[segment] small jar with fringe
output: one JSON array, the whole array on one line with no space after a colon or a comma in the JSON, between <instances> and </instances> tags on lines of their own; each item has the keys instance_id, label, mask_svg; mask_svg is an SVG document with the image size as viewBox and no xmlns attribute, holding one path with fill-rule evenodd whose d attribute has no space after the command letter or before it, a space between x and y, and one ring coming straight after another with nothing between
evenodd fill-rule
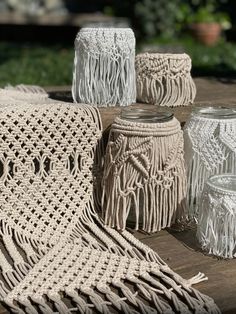
<instances>
[{"instance_id":1,"label":"small jar with fringe","mask_svg":"<svg viewBox=\"0 0 236 314\"><path fill-rule=\"evenodd\" d=\"M141 229L149 233L158 231L166 227L170 227L173 223L182 222L186 216L186 208L185 204L186 190L186 181L185 168L183 154L183 136L179 121L170 112L159 112L146 110L128 109L122 111L121 117L117 117L111 127L109 139L107 146L102 184L103 189L102 196L102 205L105 222L108 226L116 228L120 230L125 230L127 219L131 214L135 219L135 230Z\"/></svg>"},{"instance_id":2,"label":"small jar with fringe","mask_svg":"<svg viewBox=\"0 0 236 314\"><path fill-rule=\"evenodd\" d=\"M185 148L185 156L187 169L188 187L187 197L189 210L190 219L197 221L199 209L199 199L205 183L206 181L211 175L225 173L236 174L236 111L230 108L214 107L197 107L192 113L189 120L186 122L184 130Z\"/></svg>"},{"instance_id":3,"label":"small jar with fringe","mask_svg":"<svg viewBox=\"0 0 236 314\"><path fill-rule=\"evenodd\" d=\"M133 31L129 28L82 28L79 32L75 40L75 54L72 92L73 98L75 102L83 103L105 107L114 106L126 106L136 101L135 63L135 37Z\"/></svg>"},{"instance_id":4,"label":"small jar with fringe","mask_svg":"<svg viewBox=\"0 0 236 314\"><path fill-rule=\"evenodd\" d=\"M136 55L136 73L137 95L137 101L161 106L168 106L172 107L189 105L193 103L196 95L196 88L190 73L191 67L191 58L186 54L152 53L144 53Z\"/></svg>"},{"instance_id":5,"label":"small jar with fringe","mask_svg":"<svg viewBox=\"0 0 236 314\"><path fill-rule=\"evenodd\" d=\"M224 174L220 175L216 175L209 178L206 183L201 198L199 208L199 219L197 229L197 237L201 245L202 249L213 255L224 258L232 258L236 256L236 175Z\"/></svg>"}]
</instances>

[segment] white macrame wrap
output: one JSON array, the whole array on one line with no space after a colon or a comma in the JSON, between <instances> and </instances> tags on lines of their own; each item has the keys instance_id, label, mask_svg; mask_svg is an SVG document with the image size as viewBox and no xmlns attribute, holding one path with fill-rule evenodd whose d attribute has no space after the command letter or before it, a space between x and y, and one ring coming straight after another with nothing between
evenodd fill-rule
<instances>
[{"instance_id":1,"label":"white macrame wrap","mask_svg":"<svg viewBox=\"0 0 236 314\"><path fill-rule=\"evenodd\" d=\"M75 40L75 54L72 93L74 101L80 103L84 103L106 107L113 106L126 106L136 101L135 65L135 39L133 31L128 28L82 28L79 32Z\"/></svg>"},{"instance_id":2,"label":"white macrame wrap","mask_svg":"<svg viewBox=\"0 0 236 314\"><path fill-rule=\"evenodd\" d=\"M155 232L170 226L174 223L183 221L186 216L186 178L183 154L183 133L181 129L180 124L175 118L167 122L157 123L143 123L124 120L126 119L116 118L111 128L107 149L104 169L102 206L104 211L105 223L111 227L115 227L119 229L124 230L126 226L126 221L129 214L135 217L136 224L135 229L139 230L139 222L141 222L141 228L147 232Z\"/></svg>"},{"instance_id":3,"label":"white macrame wrap","mask_svg":"<svg viewBox=\"0 0 236 314\"><path fill-rule=\"evenodd\" d=\"M189 280L185 280L170 269L153 250L134 238L131 234L125 231L121 234L105 226L95 212L93 193L93 186L97 181L97 163L102 130L98 110L91 106L61 103L32 105L23 105L0 107L0 268L0 301L13 312L22 314L51 313L82 313L86 314L99 313L109 314L115 312L130 314L166 313L170 314L179 313L221 313L213 300L192 287L194 283L200 282L207 279L201 273Z\"/></svg>"},{"instance_id":4,"label":"white macrame wrap","mask_svg":"<svg viewBox=\"0 0 236 314\"><path fill-rule=\"evenodd\" d=\"M1 106L25 103L25 102L32 103L50 102L48 95L44 89L38 86L30 85L25 85L21 84L15 86L7 85L4 89L0 89L0 106Z\"/></svg>"},{"instance_id":5,"label":"white macrame wrap","mask_svg":"<svg viewBox=\"0 0 236 314\"><path fill-rule=\"evenodd\" d=\"M199 219L197 229L197 237L203 249L209 253L224 258L232 258L236 256L236 191L230 191L213 185L208 181L207 181L201 197L199 208ZM231 175L220 175L218 180L229 185L230 180L233 176L236 182L236 177Z\"/></svg>"},{"instance_id":6,"label":"white macrame wrap","mask_svg":"<svg viewBox=\"0 0 236 314\"><path fill-rule=\"evenodd\" d=\"M137 55L135 64L137 80L136 79L137 91L137 100L141 102L153 104L160 106L167 106L172 107L189 105L193 103L196 95L196 88L190 72L191 68L191 58L186 54L153 53L143 53Z\"/></svg>"},{"instance_id":7,"label":"white macrame wrap","mask_svg":"<svg viewBox=\"0 0 236 314\"><path fill-rule=\"evenodd\" d=\"M236 118L220 119L204 117L199 115L192 115L190 119L186 124L184 129L185 147L185 156L187 168L188 186L188 190L187 194L189 207L189 212L190 218L193 218L197 220L199 203L199 198L203 189L205 182L211 175L223 173L236 173Z\"/></svg>"}]
</instances>

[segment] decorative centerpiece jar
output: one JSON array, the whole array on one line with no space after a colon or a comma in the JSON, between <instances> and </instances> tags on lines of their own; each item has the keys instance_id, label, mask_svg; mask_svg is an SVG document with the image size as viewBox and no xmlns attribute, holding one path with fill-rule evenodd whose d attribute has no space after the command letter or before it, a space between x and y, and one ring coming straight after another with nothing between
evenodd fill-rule
<instances>
[{"instance_id":1,"label":"decorative centerpiece jar","mask_svg":"<svg viewBox=\"0 0 236 314\"><path fill-rule=\"evenodd\" d=\"M129 28L82 28L79 32L75 40L75 54L72 93L75 102L83 103L105 107L114 106L126 106L136 101L135 65L135 37L133 31Z\"/></svg>"},{"instance_id":2,"label":"decorative centerpiece jar","mask_svg":"<svg viewBox=\"0 0 236 314\"><path fill-rule=\"evenodd\" d=\"M183 220L186 215L186 208L185 204L186 192L186 178L183 154L183 134L178 120L174 117L172 113L166 111L160 112L152 107L152 110L130 109L123 110L120 117L117 117L111 127L110 135L106 153L103 182L103 190L102 207L104 211L105 223L110 226L121 230L125 229L127 219L130 215L134 217L136 231L140 226L145 232L156 232L163 228L171 226L172 224Z\"/></svg>"},{"instance_id":3,"label":"decorative centerpiece jar","mask_svg":"<svg viewBox=\"0 0 236 314\"><path fill-rule=\"evenodd\" d=\"M206 181L211 175L225 173L236 173L236 112L234 109L222 107L199 107L193 111L190 118L187 122L184 129L185 147L185 157L187 166L188 188L187 196L189 207L189 216L197 220L199 205L199 199L205 183Z\"/></svg>"}]
</instances>

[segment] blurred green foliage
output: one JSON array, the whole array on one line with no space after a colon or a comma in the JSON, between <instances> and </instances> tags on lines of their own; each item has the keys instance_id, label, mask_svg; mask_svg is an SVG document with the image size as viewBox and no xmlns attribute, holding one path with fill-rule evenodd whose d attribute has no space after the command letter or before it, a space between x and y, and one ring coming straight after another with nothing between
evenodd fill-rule
<instances>
[{"instance_id":1,"label":"blurred green foliage","mask_svg":"<svg viewBox=\"0 0 236 314\"><path fill-rule=\"evenodd\" d=\"M167 38L170 38L176 35L176 28L174 27L176 23L176 15L180 5L181 5L181 0L174 0L170 1L162 0L144 0L138 2L135 7L135 13L137 18L142 26L141 33L147 38L155 37L158 33Z\"/></svg>"},{"instance_id":2,"label":"blurred green foliage","mask_svg":"<svg viewBox=\"0 0 236 314\"><path fill-rule=\"evenodd\" d=\"M200 43L196 42L193 38L189 37L183 38L170 40L157 38L150 41L144 45L150 45L153 47L164 49L170 49L185 52L191 56L192 62L192 72L194 76L216 76L220 77L233 76L235 77L236 71L236 44L234 43L226 42L223 38L216 46L206 46Z\"/></svg>"},{"instance_id":3,"label":"blurred green foliage","mask_svg":"<svg viewBox=\"0 0 236 314\"><path fill-rule=\"evenodd\" d=\"M173 38L181 34L182 31L185 30L189 23L196 22L218 22L225 28L230 28L230 19L227 12L222 12L222 7L226 5L230 0L173 0L169 1L165 0L114 0L113 2L112 10L113 14L119 16L125 16L129 18L136 31L136 35L140 38L150 39L160 35L164 38Z\"/></svg>"},{"instance_id":4,"label":"blurred green foliage","mask_svg":"<svg viewBox=\"0 0 236 314\"><path fill-rule=\"evenodd\" d=\"M72 79L73 59L74 55L73 48L63 48L59 45L47 46L43 46L39 44L22 44L0 43L0 86L3 86L9 83L13 85L22 83L27 84L35 84L44 86L47 85L64 85L71 84Z\"/></svg>"},{"instance_id":5,"label":"blurred green foliage","mask_svg":"<svg viewBox=\"0 0 236 314\"><path fill-rule=\"evenodd\" d=\"M221 5L225 4L229 1L227 0L186 0L182 2L179 8L178 15L176 15L177 21L184 25L194 23L219 23L222 27L222 29L228 29L231 27L231 23L230 19L229 14L223 11Z\"/></svg>"},{"instance_id":6,"label":"blurred green foliage","mask_svg":"<svg viewBox=\"0 0 236 314\"><path fill-rule=\"evenodd\" d=\"M67 48L57 45L56 46L46 47L39 45L0 43L0 86L2 87L9 83L13 85L22 83L27 84L35 84L43 86L70 85L72 81L73 61L74 54L73 47ZM213 75L218 76L222 76L235 75L236 71L236 44L226 42L222 40L220 43L213 47L207 47L195 42L189 37L184 39L175 39L171 40L163 39L155 39L149 40L146 44L157 46L162 48L166 46L174 48L179 47L192 57L193 73L196 76L202 75L209 76Z\"/></svg>"}]
</instances>

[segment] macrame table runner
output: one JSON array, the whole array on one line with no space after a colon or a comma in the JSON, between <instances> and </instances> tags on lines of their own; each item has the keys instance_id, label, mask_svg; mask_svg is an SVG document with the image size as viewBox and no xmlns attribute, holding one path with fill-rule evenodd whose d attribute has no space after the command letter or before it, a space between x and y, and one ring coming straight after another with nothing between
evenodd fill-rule
<instances>
[{"instance_id":1,"label":"macrame table runner","mask_svg":"<svg viewBox=\"0 0 236 314\"><path fill-rule=\"evenodd\" d=\"M72 93L74 101L80 103L84 103L106 107L118 105L119 106L126 106L136 101L135 65L135 39L133 31L128 28L82 28L75 39L75 54Z\"/></svg>"},{"instance_id":2,"label":"macrame table runner","mask_svg":"<svg viewBox=\"0 0 236 314\"><path fill-rule=\"evenodd\" d=\"M105 223L111 227L115 227L119 229L124 230L126 226L126 220L132 210L135 213L136 231L139 227L139 222L142 222L142 229L147 232L156 232L166 227L170 227L172 223L182 221L186 215L185 199L186 197L186 177L183 156L183 134L179 122L174 118L167 122L151 123L129 121L121 118L116 118L111 127L110 136L107 148L104 170L102 207L104 211Z\"/></svg>"},{"instance_id":3,"label":"macrame table runner","mask_svg":"<svg viewBox=\"0 0 236 314\"><path fill-rule=\"evenodd\" d=\"M236 175L223 174L221 175L216 175L209 178L206 183L201 198L199 209L199 219L197 229L197 237L203 249L209 253L224 258L232 258L236 256Z\"/></svg>"},{"instance_id":4,"label":"macrame table runner","mask_svg":"<svg viewBox=\"0 0 236 314\"><path fill-rule=\"evenodd\" d=\"M0 271L0 300L11 312L32 314L41 313L119 313L145 314L152 313L221 313L212 300L191 286L206 279L201 273L189 280L183 279L169 268L154 251L137 240L126 231L121 234L103 224L95 211L93 191L97 181L97 164L101 134L100 118L96 108L84 105L51 103L36 105L21 104L0 108Z\"/></svg>"},{"instance_id":5,"label":"macrame table runner","mask_svg":"<svg viewBox=\"0 0 236 314\"><path fill-rule=\"evenodd\" d=\"M0 104L1 108L3 106L15 104L25 104L25 102L32 103L41 103L50 102L49 96L48 95L44 89L38 86L20 84L15 86L8 85L4 88L0 88Z\"/></svg>"},{"instance_id":6,"label":"macrame table runner","mask_svg":"<svg viewBox=\"0 0 236 314\"><path fill-rule=\"evenodd\" d=\"M191 58L186 54L153 53L143 53L136 56L136 74L137 78L136 82L137 86L137 100L141 102L153 104L160 106L184 106L192 104L196 95L196 88L190 73L191 67Z\"/></svg>"},{"instance_id":7,"label":"macrame table runner","mask_svg":"<svg viewBox=\"0 0 236 314\"><path fill-rule=\"evenodd\" d=\"M188 188L187 196L188 200L190 217L197 220L199 208L199 199L205 183L206 181L211 175L225 173L236 174L236 112L232 109L212 107L203 107L196 109L186 123L184 128L185 148L185 157L187 166Z\"/></svg>"}]
</instances>

